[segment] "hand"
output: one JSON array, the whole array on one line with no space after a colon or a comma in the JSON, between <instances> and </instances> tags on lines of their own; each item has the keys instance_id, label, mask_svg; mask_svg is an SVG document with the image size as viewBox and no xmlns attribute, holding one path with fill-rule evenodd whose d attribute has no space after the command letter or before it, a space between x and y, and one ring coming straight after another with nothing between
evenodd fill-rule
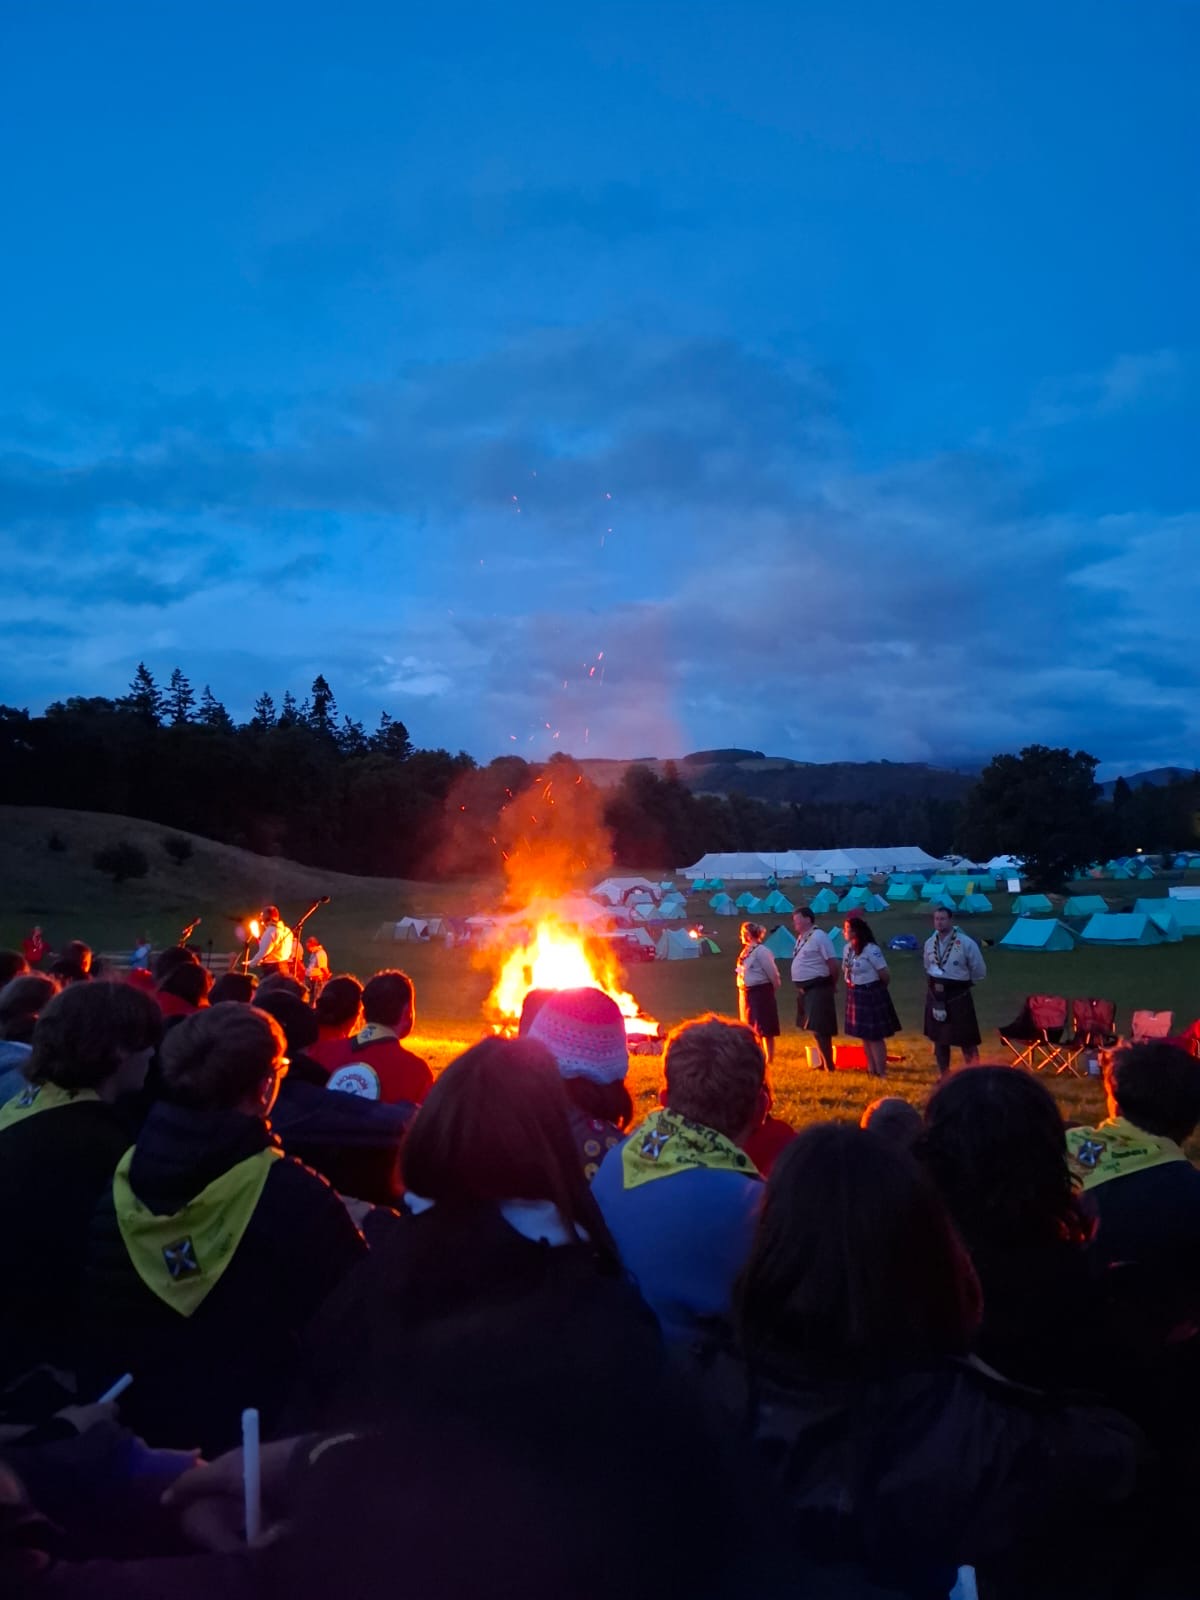
<instances>
[{"instance_id":1,"label":"hand","mask_svg":"<svg viewBox=\"0 0 1200 1600\"><path fill-rule=\"evenodd\" d=\"M212 1463L201 1463L181 1476L162 1496L162 1506L178 1513L184 1533L196 1545L209 1551L228 1552L245 1547L243 1452L240 1447L224 1454ZM275 1529L283 1514L289 1464L300 1440L294 1438L261 1444L260 1469L264 1531L258 1543L268 1543L276 1536Z\"/></svg>"}]
</instances>

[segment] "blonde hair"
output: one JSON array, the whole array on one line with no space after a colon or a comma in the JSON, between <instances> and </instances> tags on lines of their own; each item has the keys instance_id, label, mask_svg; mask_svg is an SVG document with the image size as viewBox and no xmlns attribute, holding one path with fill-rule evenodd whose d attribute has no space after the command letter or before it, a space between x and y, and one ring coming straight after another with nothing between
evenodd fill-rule
<instances>
[{"instance_id":1,"label":"blonde hair","mask_svg":"<svg viewBox=\"0 0 1200 1600\"><path fill-rule=\"evenodd\" d=\"M663 1052L667 1109L734 1139L743 1132L750 1121L765 1080L765 1057L753 1032L740 1022L710 1014L678 1025L669 1035Z\"/></svg>"},{"instance_id":2,"label":"blonde hair","mask_svg":"<svg viewBox=\"0 0 1200 1600\"><path fill-rule=\"evenodd\" d=\"M746 921L741 926L740 935L743 943L747 944L760 942L767 935L765 926L752 922Z\"/></svg>"}]
</instances>

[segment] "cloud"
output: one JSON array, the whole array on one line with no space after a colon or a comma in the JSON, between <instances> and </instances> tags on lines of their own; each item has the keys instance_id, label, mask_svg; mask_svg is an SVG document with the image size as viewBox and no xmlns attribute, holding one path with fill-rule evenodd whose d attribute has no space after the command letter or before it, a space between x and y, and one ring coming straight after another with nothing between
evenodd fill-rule
<instances>
[{"instance_id":1,"label":"cloud","mask_svg":"<svg viewBox=\"0 0 1200 1600\"><path fill-rule=\"evenodd\" d=\"M1105 369L1048 382L1042 385L1030 410L1027 425L1036 428L1051 428L1084 421L1108 418L1143 405L1167 403L1178 394L1186 369L1180 353L1172 349L1161 349L1150 352L1118 355Z\"/></svg>"}]
</instances>

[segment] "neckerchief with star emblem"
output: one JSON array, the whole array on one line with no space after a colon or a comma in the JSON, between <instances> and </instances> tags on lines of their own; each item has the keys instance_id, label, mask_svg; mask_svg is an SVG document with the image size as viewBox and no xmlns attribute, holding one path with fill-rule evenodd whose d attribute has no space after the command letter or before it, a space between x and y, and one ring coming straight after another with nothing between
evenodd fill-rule
<instances>
[{"instance_id":1,"label":"neckerchief with star emblem","mask_svg":"<svg viewBox=\"0 0 1200 1600\"><path fill-rule=\"evenodd\" d=\"M761 1176L748 1155L720 1132L665 1109L656 1113L627 1139L622 1149L623 1188L629 1190L651 1181L696 1169L733 1171L758 1180Z\"/></svg>"}]
</instances>

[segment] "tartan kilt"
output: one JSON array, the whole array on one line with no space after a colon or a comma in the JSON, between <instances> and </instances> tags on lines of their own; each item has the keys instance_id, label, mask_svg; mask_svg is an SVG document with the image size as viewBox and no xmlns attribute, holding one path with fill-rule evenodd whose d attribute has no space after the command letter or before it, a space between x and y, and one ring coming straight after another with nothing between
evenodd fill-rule
<instances>
[{"instance_id":1,"label":"tartan kilt","mask_svg":"<svg viewBox=\"0 0 1200 1600\"><path fill-rule=\"evenodd\" d=\"M778 1038L781 1031L774 985L770 983L752 985L746 988L739 988L739 1011L741 1020L754 1030L760 1038Z\"/></svg>"},{"instance_id":2,"label":"tartan kilt","mask_svg":"<svg viewBox=\"0 0 1200 1600\"><path fill-rule=\"evenodd\" d=\"M969 983L942 980L944 992L940 1000L947 1014L945 1021L939 1022L933 1017L934 995L932 984L927 985L924 1016L924 1034L933 1044L974 1051L981 1043L981 1036Z\"/></svg>"},{"instance_id":3,"label":"tartan kilt","mask_svg":"<svg viewBox=\"0 0 1200 1600\"><path fill-rule=\"evenodd\" d=\"M847 987L845 1010L845 1034L850 1037L871 1040L883 1039L900 1031L901 1025L888 989L884 984L877 982L871 984Z\"/></svg>"},{"instance_id":4,"label":"tartan kilt","mask_svg":"<svg viewBox=\"0 0 1200 1600\"><path fill-rule=\"evenodd\" d=\"M797 985L797 1027L818 1035L831 1037L839 1031L832 981L828 980L823 984Z\"/></svg>"}]
</instances>

